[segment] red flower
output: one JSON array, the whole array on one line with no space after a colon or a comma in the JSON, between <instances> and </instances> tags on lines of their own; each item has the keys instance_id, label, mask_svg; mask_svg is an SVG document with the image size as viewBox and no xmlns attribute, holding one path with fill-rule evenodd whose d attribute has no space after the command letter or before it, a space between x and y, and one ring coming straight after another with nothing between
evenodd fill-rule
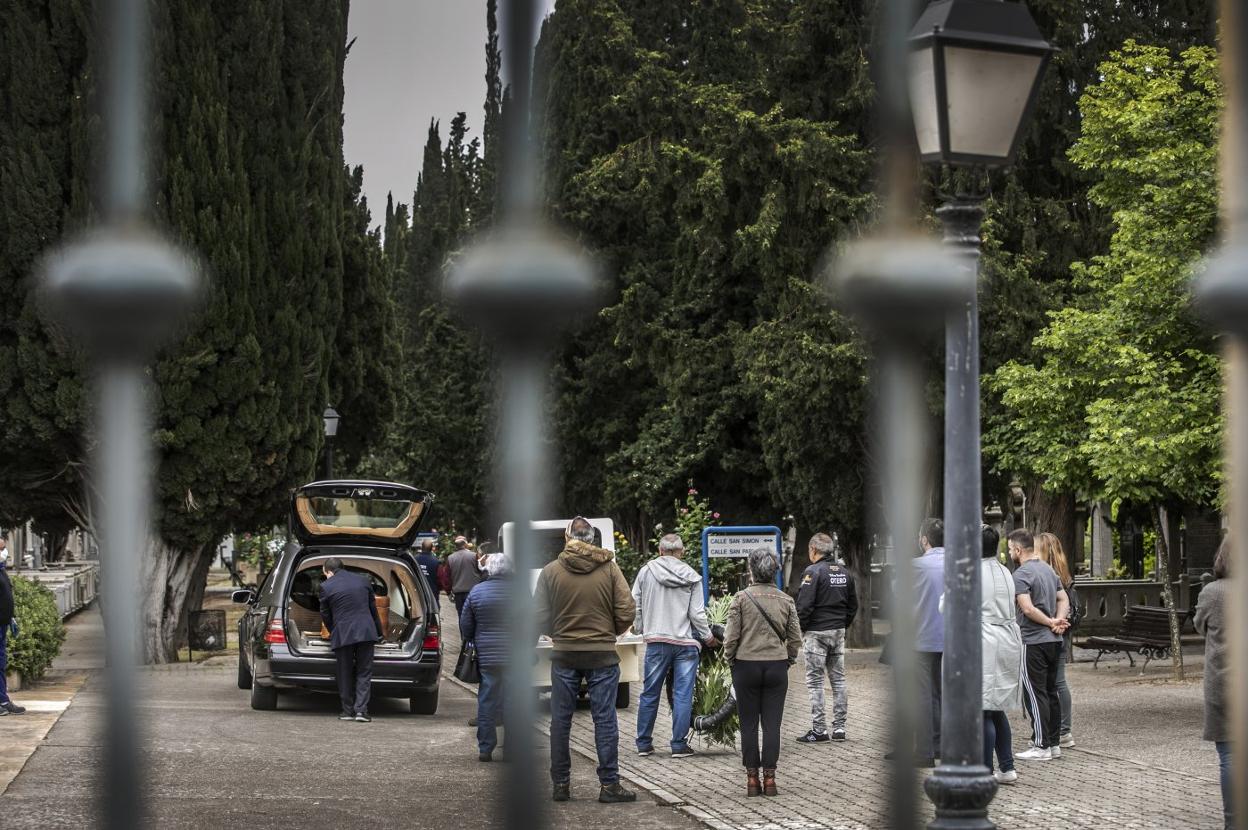
<instances>
[{"instance_id":1,"label":"red flower","mask_svg":"<svg viewBox=\"0 0 1248 830\"><path fill-rule=\"evenodd\" d=\"M698 491L694 488L690 488L688 492L688 495L697 495Z\"/></svg>"},{"instance_id":2,"label":"red flower","mask_svg":"<svg viewBox=\"0 0 1248 830\"><path fill-rule=\"evenodd\" d=\"M720 517L720 513L716 512L712 513L714 519L719 519Z\"/></svg>"}]
</instances>

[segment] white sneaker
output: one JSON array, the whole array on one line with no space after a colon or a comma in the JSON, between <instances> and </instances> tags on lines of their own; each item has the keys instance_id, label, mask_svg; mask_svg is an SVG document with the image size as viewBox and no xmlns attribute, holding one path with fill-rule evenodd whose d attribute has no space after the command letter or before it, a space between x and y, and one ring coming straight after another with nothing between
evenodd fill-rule
<instances>
[{"instance_id":1,"label":"white sneaker","mask_svg":"<svg viewBox=\"0 0 1248 830\"><path fill-rule=\"evenodd\" d=\"M1076 745L1072 734L1068 732L1061 734L1059 744L1061 748L1072 748Z\"/></svg>"},{"instance_id":2,"label":"white sneaker","mask_svg":"<svg viewBox=\"0 0 1248 830\"><path fill-rule=\"evenodd\" d=\"M1032 747L1015 755L1016 760L1039 761L1047 761L1052 760L1053 756L1051 750L1047 748Z\"/></svg>"},{"instance_id":3,"label":"white sneaker","mask_svg":"<svg viewBox=\"0 0 1248 830\"><path fill-rule=\"evenodd\" d=\"M1051 758L1054 759L1060 759L1062 754L1059 746L1054 746L1050 748Z\"/></svg>"},{"instance_id":4,"label":"white sneaker","mask_svg":"<svg viewBox=\"0 0 1248 830\"><path fill-rule=\"evenodd\" d=\"M1007 772L998 771L994 773L994 778L999 784L1006 785L1017 783L1018 778L1018 774L1016 770L1011 770Z\"/></svg>"}]
</instances>

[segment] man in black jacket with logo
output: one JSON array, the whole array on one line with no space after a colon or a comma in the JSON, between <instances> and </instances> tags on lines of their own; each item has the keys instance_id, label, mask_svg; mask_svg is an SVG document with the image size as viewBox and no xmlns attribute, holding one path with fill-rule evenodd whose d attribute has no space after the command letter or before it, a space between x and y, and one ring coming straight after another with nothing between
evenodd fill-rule
<instances>
[{"instance_id":1,"label":"man in black jacket with logo","mask_svg":"<svg viewBox=\"0 0 1248 830\"><path fill-rule=\"evenodd\" d=\"M811 701L812 728L796 740L802 743L819 743L831 740L842 741L846 739L847 697L844 667L846 631L857 613L858 604L853 577L835 558L836 543L827 533L817 533L810 539L809 556L812 563L804 572L796 601L803 638L807 685ZM824 697L824 674L830 676L833 699L833 718L831 734L827 732Z\"/></svg>"},{"instance_id":2,"label":"man in black jacket with logo","mask_svg":"<svg viewBox=\"0 0 1248 830\"><path fill-rule=\"evenodd\" d=\"M324 622L331 635L331 644L337 661L336 673L342 707L339 719L369 722L368 706L370 698L374 645L382 639L382 626L369 580L362 575L345 570L340 559L334 557L327 560L323 567L326 578L320 588L320 611Z\"/></svg>"}]
</instances>

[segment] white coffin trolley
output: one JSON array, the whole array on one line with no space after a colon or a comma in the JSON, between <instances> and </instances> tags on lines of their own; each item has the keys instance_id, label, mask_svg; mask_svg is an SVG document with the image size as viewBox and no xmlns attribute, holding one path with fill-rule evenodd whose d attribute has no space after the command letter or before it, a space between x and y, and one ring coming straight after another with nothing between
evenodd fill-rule
<instances>
[{"instance_id":1,"label":"white coffin trolley","mask_svg":"<svg viewBox=\"0 0 1248 830\"><path fill-rule=\"evenodd\" d=\"M629 708L629 683L641 683L643 637L629 632L617 638L616 648L620 658L620 677L616 700L616 708ZM565 546L565 531L571 519L535 521L531 523L535 538L542 567L557 558ZM549 639L541 638L536 645L536 659L534 664L533 683L536 688L547 691L550 686L550 668L553 645ZM588 520L595 530L594 544L611 551L615 552L614 524L610 518L592 518ZM513 523L509 522L500 527L498 538L499 549L505 553L512 548ZM535 591L540 572L540 568L530 571L530 591Z\"/></svg>"}]
</instances>

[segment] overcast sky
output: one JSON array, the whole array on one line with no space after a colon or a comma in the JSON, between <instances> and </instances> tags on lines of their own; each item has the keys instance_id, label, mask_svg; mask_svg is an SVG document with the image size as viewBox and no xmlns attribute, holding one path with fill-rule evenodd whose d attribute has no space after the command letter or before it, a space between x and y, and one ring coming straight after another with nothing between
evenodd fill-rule
<instances>
[{"instance_id":1,"label":"overcast sky","mask_svg":"<svg viewBox=\"0 0 1248 830\"><path fill-rule=\"evenodd\" d=\"M387 191L393 191L396 201L410 203L421 164L421 156L430 118L441 120L443 139L452 117L459 111L467 112L470 138L480 135L485 94L486 0L353 0L350 11L349 38L357 38L346 60L344 150L349 165L364 164L364 187L375 226L383 219ZM555 0L543 0L551 8Z\"/></svg>"}]
</instances>

